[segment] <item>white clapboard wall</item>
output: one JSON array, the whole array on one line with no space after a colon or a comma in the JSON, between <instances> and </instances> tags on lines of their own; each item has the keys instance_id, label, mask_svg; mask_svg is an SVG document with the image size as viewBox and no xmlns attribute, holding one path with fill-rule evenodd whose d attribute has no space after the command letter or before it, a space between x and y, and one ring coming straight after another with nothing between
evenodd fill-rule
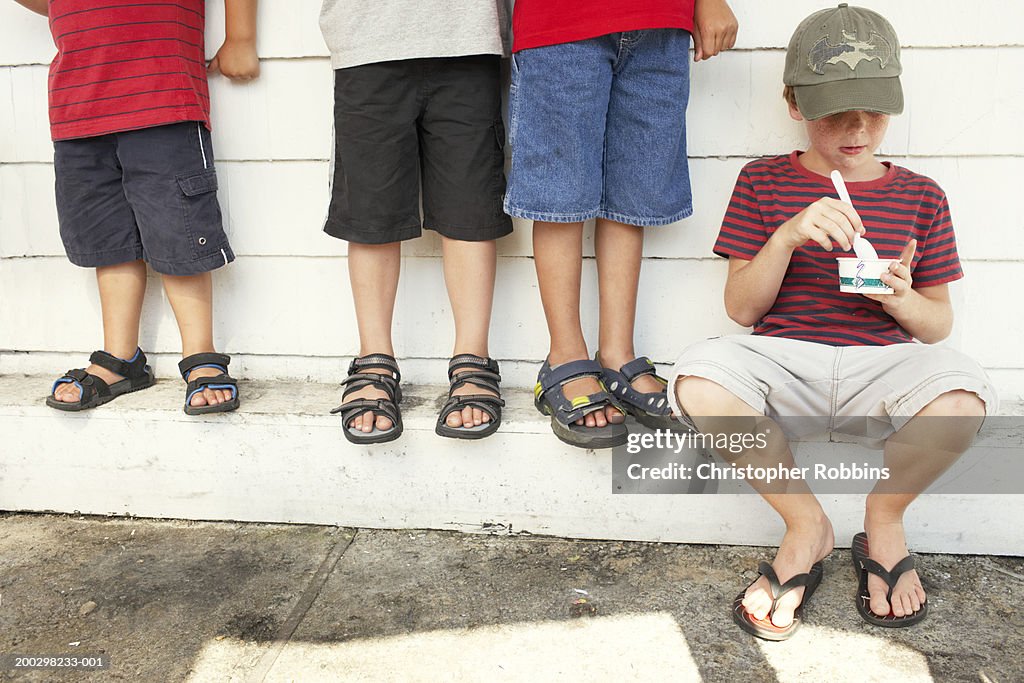
<instances>
[{"instance_id":1,"label":"white clapboard wall","mask_svg":"<svg viewBox=\"0 0 1024 683\"><path fill-rule=\"evenodd\" d=\"M221 349L236 356L236 374L250 378L337 379L358 345L346 269L345 245L320 232L327 204L332 115L332 74L318 26L319 0L264 0L260 5L261 79L244 86L213 77L214 141L227 229L239 260L216 273L217 339ZM950 0L878 0L870 5L890 18L902 38L907 110L893 121L881 152L889 159L935 178L949 193L967 278L953 288L958 321L950 342L976 357L990 372L1006 400L1024 397L1024 316L1018 291L1024 279L1024 123L1024 3L983 0L968 5ZM742 26L737 49L694 68L688 139L697 212L690 219L649 233L641 287L637 349L660 362L671 362L686 345L701 338L740 330L727 319L720 299L726 264L709 252L737 172L751 158L803 147L802 129L789 119L780 96L784 48L798 20L826 3L793 0L783 3L734 2ZM0 373L57 373L84 361L84 355L101 344L99 309L91 272L68 264L62 253L52 193L53 171L46 108L47 65L54 51L45 20L10 2L0 2ZM439 241L430 235L407 245L395 330L397 353L415 380L441 383L453 336L440 266ZM515 234L501 241L491 354L505 363L508 382L526 387L546 349L546 332L533 272L529 223L517 222ZM143 347L156 356L158 374L173 375L179 336L154 278L145 310ZM595 271L591 260L586 270L584 321L591 335L596 329ZM223 37L223 5L209 2L207 47L211 55Z\"/></svg>"}]
</instances>

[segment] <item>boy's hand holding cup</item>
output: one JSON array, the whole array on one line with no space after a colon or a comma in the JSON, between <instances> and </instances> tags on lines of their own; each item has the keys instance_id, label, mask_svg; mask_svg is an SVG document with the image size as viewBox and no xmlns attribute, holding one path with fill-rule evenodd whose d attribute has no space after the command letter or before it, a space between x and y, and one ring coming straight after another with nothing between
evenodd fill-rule
<instances>
[{"instance_id":1,"label":"boy's hand holding cup","mask_svg":"<svg viewBox=\"0 0 1024 683\"><path fill-rule=\"evenodd\" d=\"M911 268L916 251L917 241L911 238L902 250L899 261L892 261L889 266L888 271L881 274L879 279L894 291L890 294L877 294L863 293L862 295L872 300L882 303L884 311L895 317L894 315L913 293Z\"/></svg>"}]
</instances>

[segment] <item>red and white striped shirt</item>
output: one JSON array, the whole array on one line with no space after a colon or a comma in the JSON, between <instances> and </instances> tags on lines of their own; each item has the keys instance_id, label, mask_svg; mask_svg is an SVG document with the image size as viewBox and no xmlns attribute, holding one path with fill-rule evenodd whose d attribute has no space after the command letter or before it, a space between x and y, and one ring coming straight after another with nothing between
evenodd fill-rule
<instances>
[{"instance_id":1,"label":"red and white striped shirt","mask_svg":"<svg viewBox=\"0 0 1024 683\"><path fill-rule=\"evenodd\" d=\"M755 325L752 333L835 345L885 345L912 341L912 337L878 303L859 294L839 292L836 256L844 255L838 249L830 253L815 242L808 242L795 250L773 306ZM911 269L915 288L934 286L960 279L962 275L948 204L944 192L933 180L890 163L884 177L868 182L847 182L852 201L865 226L868 238L881 258L898 259L904 247L911 238L919 241ZM807 170L798 160L798 151L788 156L768 157L747 164L740 174L713 252L721 256L752 260L774 232L789 219L823 196L836 196L830 179Z\"/></svg>"},{"instance_id":2,"label":"red and white striped shirt","mask_svg":"<svg viewBox=\"0 0 1024 683\"><path fill-rule=\"evenodd\" d=\"M204 0L168 0L156 2L112 0L49 0L50 27L58 52L49 68L49 105L52 139L60 140L88 137L185 121L200 121L209 126L209 97L204 56Z\"/></svg>"}]
</instances>

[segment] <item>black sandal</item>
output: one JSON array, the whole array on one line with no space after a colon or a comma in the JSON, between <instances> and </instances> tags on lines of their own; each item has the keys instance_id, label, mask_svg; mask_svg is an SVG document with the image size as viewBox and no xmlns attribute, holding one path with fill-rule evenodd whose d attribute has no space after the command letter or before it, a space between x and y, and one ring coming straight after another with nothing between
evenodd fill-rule
<instances>
[{"instance_id":1,"label":"black sandal","mask_svg":"<svg viewBox=\"0 0 1024 683\"><path fill-rule=\"evenodd\" d=\"M237 384L237 380L229 376L227 368L230 362L230 356L213 352L206 352L191 355L181 360L178 365L182 378L187 382L186 395L183 410L188 415L195 415L224 412L236 410L240 404ZM190 402L194 395L206 389L219 389L231 391L231 400L214 405L192 406ZM189 376L194 369L207 367L222 371L218 376L202 377L190 381Z\"/></svg>"},{"instance_id":2,"label":"black sandal","mask_svg":"<svg viewBox=\"0 0 1024 683\"><path fill-rule=\"evenodd\" d=\"M118 358L102 350L94 351L89 358L90 362L125 378L109 385L102 379L81 369L70 370L55 381L46 402L49 407L64 411L75 412L93 408L106 403L121 395L150 387L155 384L155 376L152 369L146 363L147 359L142 350L137 348L134 356L128 360ZM54 393L60 384L72 383L80 389L80 399L76 402L64 402L56 399Z\"/></svg>"},{"instance_id":3,"label":"black sandal","mask_svg":"<svg viewBox=\"0 0 1024 683\"><path fill-rule=\"evenodd\" d=\"M924 620L928 612L928 601L923 602L916 612L896 617L891 608L892 593L900 577L906 572L915 569L915 559L909 555L900 560L891 570L887 570L876 561L870 558L867 534L861 531L854 536L851 548L854 566L858 577L857 611L866 622L873 625L890 628L899 628L912 626ZM882 578L888 586L887 601L890 605L890 613L885 616L879 616L870 610L870 595L868 589L868 575L873 573Z\"/></svg>"},{"instance_id":4,"label":"black sandal","mask_svg":"<svg viewBox=\"0 0 1024 683\"><path fill-rule=\"evenodd\" d=\"M450 360L448 374L450 384L448 398L441 409L435 429L436 433L441 436L459 439L480 439L495 433L501 424L501 408L506 404L500 397L500 370L497 361L472 354L459 354ZM490 416L490 421L474 426L453 427L446 424L446 418L455 411L460 411L466 407L477 408ZM453 395L454 391L467 384L489 391L493 391L495 395L487 394ZM457 372L465 368L471 368L462 372Z\"/></svg>"},{"instance_id":5,"label":"black sandal","mask_svg":"<svg viewBox=\"0 0 1024 683\"><path fill-rule=\"evenodd\" d=\"M396 359L392 356L380 353L354 358L349 367L348 377L340 384L346 387L343 396L343 403L329 412L333 414L341 413L345 436L348 441L357 444L371 444L388 442L398 438L404 429L398 405L402 402L402 393L400 385L401 376ZM368 433L351 426L350 422L357 417L368 412L380 413L392 421L392 427L386 430L380 430L374 425L373 431ZM371 386L387 393L387 398L373 399L362 398L345 401L347 396L367 386ZM380 368L388 370L390 374L363 371L369 368Z\"/></svg>"},{"instance_id":6,"label":"black sandal","mask_svg":"<svg viewBox=\"0 0 1024 683\"><path fill-rule=\"evenodd\" d=\"M802 624L803 610L820 584L823 574L823 565L821 561L815 562L808 573L797 574L781 585L777 575L769 563L761 561L758 568L759 574L768 578L770 593L772 597L772 607L764 620L755 619L742 604L746 594L746 589L735 598L732 608L732 615L735 622L741 629L759 638L770 641L780 641L787 640L793 636ZM795 608L793 620L788 626L780 628L774 625L771 621L780 600L785 594L801 586L805 588L800 605Z\"/></svg>"}]
</instances>

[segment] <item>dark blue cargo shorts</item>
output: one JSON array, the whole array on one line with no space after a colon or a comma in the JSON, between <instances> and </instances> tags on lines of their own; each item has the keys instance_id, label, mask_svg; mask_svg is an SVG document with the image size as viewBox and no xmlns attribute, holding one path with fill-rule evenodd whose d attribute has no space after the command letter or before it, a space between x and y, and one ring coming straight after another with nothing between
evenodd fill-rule
<instances>
[{"instance_id":1,"label":"dark blue cargo shorts","mask_svg":"<svg viewBox=\"0 0 1024 683\"><path fill-rule=\"evenodd\" d=\"M56 200L61 236L68 258L73 264L85 267L109 266L144 259L158 273L183 276L211 271L235 259L223 229L221 211L216 197L217 183L210 132L199 122L186 122L54 143Z\"/></svg>"}]
</instances>

